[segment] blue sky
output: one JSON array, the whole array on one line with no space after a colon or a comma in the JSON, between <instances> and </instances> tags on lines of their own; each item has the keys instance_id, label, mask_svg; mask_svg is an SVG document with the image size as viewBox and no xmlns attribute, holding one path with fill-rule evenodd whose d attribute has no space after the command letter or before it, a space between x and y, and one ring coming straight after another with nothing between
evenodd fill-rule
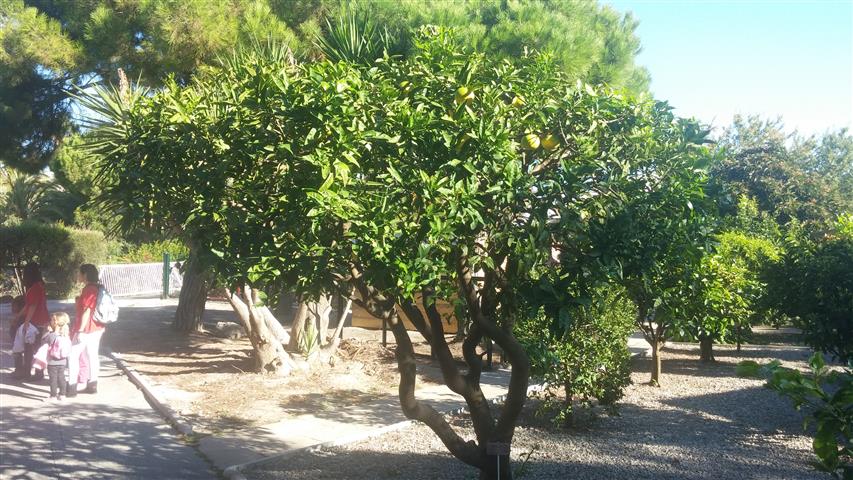
<instances>
[{"instance_id":1,"label":"blue sky","mask_svg":"<svg viewBox=\"0 0 853 480\"><path fill-rule=\"evenodd\" d=\"M651 88L656 98L669 100L680 116L694 116L717 127L728 125L734 114L759 114L766 117L781 116L787 128L810 134L843 127L853 128L853 0L773 1L686 1L602 0L620 11L631 11L640 21L638 33L644 48L637 61L649 69L652 79Z\"/></svg>"}]
</instances>

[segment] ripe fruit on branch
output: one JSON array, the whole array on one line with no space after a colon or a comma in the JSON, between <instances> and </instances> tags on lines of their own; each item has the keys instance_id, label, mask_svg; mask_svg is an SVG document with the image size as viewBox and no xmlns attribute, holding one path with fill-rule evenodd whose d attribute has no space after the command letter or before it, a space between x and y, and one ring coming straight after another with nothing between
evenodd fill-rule
<instances>
[{"instance_id":1,"label":"ripe fruit on branch","mask_svg":"<svg viewBox=\"0 0 853 480\"><path fill-rule=\"evenodd\" d=\"M539 137L535 134L532 133L525 135L523 141L524 147L530 150L534 150L540 147L541 141Z\"/></svg>"},{"instance_id":2,"label":"ripe fruit on branch","mask_svg":"<svg viewBox=\"0 0 853 480\"><path fill-rule=\"evenodd\" d=\"M462 86L457 89L456 94L454 100L457 105L461 105L462 103L466 103L470 104L475 97L474 92L470 90L464 86Z\"/></svg>"},{"instance_id":3,"label":"ripe fruit on branch","mask_svg":"<svg viewBox=\"0 0 853 480\"><path fill-rule=\"evenodd\" d=\"M548 151L553 151L559 146L559 142L555 136L551 134L547 134L542 140L541 144L544 149Z\"/></svg>"}]
</instances>

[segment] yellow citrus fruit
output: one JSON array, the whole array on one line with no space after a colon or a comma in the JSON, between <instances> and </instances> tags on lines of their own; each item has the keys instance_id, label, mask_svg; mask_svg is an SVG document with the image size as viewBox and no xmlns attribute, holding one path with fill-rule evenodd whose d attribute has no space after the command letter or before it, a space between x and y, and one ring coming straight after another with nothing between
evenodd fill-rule
<instances>
[{"instance_id":1,"label":"yellow citrus fruit","mask_svg":"<svg viewBox=\"0 0 853 480\"><path fill-rule=\"evenodd\" d=\"M540 147L541 141L539 137L535 134L531 133L524 136L524 145L527 149L534 150Z\"/></svg>"},{"instance_id":2,"label":"yellow citrus fruit","mask_svg":"<svg viewBox=\"0 0 853 480\"><path fill-rule=\"evenodd\" d=\"M524 100L520 97L519 96L515 96L512 101L512 103L511 103L513 107L519 108L525 104Z\"/></svg>"},{"instance_id":3,"label":"yellow citrus fruit","mask_svg":"<svg viewBox=\"0 0 853 480\"><path fill-rule=\"evenodd\" d=\"M467 87L463 86L457 89L456 94L454 99L455 103L459 105L463 103L470 103L475 97L474 92L469 90Z\"/></svg>"},{"instance_id":4,"label":"yellow citrus fruit","mask_svg":"<svg viewBox=\"0 0 853 480\"><path fill-rule=\"evenodd\" d=\"M553 151L559 146L559 142L555 136L551 134L547 134L542 140L541 144L544 149L548 151Z\"/></svg>"}]
</instances>

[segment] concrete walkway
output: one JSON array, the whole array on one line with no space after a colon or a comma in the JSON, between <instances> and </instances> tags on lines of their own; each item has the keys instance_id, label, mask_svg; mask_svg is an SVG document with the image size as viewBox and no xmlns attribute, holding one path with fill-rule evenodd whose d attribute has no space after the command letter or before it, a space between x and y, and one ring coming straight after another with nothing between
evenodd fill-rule
<instances>
[{"instance_id":1,"label":"concrete walkway","mask_svg":"<svg viewBox=\"0 0 853 480\"><path fill-rule=\"evenodd\" d=\"M6 337L7 314L1 324L4 343L0 344L0 479L215 479L219 477L194 448L183 443L169 426L151 408L137 389L125 378L109 358L101 356L102 369L98 395L81 394L60 404L43 403L42 399L48 396L49 386L46 379L42 382L18 382L11 377L14 363L11 354L11 344Z\"/></svg>"},{"instance_id":2,"label":"concrete walkway","mask_svg":"<svg viewBox=\"0 0 853 480\"><path fill-rule=\"evenodd\" d=\"M357 438L376 430L408 420L403 414L397 396L387 396L370 402L339 410L321 411L300 415L278 422L247 430L202 438L199 442L199 449L219 468L250 462L292 450L350 438ZM416 393L417 398L427 403L440 412L447 412L465 407L464 400L443 385L431 384L418 389ZM509 370L500 370L483 373L481 387L487 398L492 399L505 394L510 375Z\"/></svg>"},{"instance_id":3,"label":"concrete walkway","mask_svg":"<svg viewBox=\"0 0 853 480\"><path fill-rule=\"evenodd\" d=\"M371 402L337 410L314 412L245 431L202 438L199 443L199 448L218 468L225 469L230 466L257 461L267 457L298 449L326 443L354 439L407 420L401 411L398 396L388 396ZM452 392L444 385L431 384L417 389L415 396L440 412L448 412L466 407L464 399ZM481 388L490 401L506 394L511 372L508 368L482 373ZM650 347L639 333L628 339L629 349L634 356L650 355ZM434 378L442 378L438 367L429 367L435 370L428 375ZM419 366L419 372L423 374L423 366Z\"/></svg>"}]
</instances>

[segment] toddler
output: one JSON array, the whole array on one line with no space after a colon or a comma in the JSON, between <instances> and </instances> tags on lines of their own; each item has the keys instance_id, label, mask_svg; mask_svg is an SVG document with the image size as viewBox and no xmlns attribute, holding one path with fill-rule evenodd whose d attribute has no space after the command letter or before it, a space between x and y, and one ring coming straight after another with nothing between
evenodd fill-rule
<instances>
[{"instance_id":1,"label":"toddler","mask_svg":"<svg viewBox=\"0 0 853 480\"><path fill-rule=\"evenodd\" d=\"M17 379L29 379L36 339L38 335L38 329L29 322L23 322L23 323L15 325L12 351L14 358L15 369L12 376ZM13 300L12 306L13 314L17 314L24 306L23 298L19 297Z\"/></svg>"},{"instance_id":2,"label":"toddler","mask_svg":"<svg viewBox=\"0 0 853 480\"><path fill-rule=\"evenodd\" d=\"M50 323L46 334L43 338L43 344L48 345L47 356L47 367L50 383L50 397L45 401L63 400L66 395L66 386L65 371L71 349L71 341L69 335L69 316L63 312L58 312L51 315Z\"/></svg>"}]
</instances>

